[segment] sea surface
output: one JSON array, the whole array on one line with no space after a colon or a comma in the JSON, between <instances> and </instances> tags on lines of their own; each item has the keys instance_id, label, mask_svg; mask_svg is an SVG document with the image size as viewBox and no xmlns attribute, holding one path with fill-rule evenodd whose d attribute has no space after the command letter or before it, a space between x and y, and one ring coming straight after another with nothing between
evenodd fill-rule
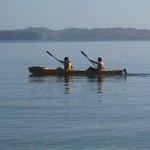
<instances>
[{"instance_id":1,"label":"sea surface","mask_svg":"<svg viewBox=\"0 0 150 150\"><path fill-rule=\"evenodd\" d=\"M150 150L150 42L146 41L122 42L123 41L113 42L63 42L11 41L1 41L0 44L0 149L3 150ZM47 50L57 58L61 60L68 56L72 62L75 69L80 69L85 70L92 65L85 56L82 55L80 51L82 51L91 59L96 60L99 56L103 58L107 70L118 69L127 69L127 76L72 76L67 77L61 76L31 76L28 70L28 66L39 66L53 68L62 67L62 64L46 53Z\"/></svg>"}]
</instances>

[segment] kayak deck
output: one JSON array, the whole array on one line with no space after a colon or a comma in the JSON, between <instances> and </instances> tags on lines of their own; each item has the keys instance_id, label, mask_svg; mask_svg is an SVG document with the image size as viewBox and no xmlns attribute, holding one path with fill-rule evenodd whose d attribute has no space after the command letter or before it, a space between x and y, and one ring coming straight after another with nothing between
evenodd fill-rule
<instances>
[{"instance_id":1,"label":"kayak deck","mask_svg":"<svg viewBox=\"0 0 150 150\"><path fill-rule=\"evenodd\" d=\"M126 74L126 69L120 70L114 70L98 71L92 71L76 70L66 70L68 71L61 69L51 69L44 67L37 66L33 66L28 68L29 72L35 75L121 75Z\"/></svg>"}]
</instances>

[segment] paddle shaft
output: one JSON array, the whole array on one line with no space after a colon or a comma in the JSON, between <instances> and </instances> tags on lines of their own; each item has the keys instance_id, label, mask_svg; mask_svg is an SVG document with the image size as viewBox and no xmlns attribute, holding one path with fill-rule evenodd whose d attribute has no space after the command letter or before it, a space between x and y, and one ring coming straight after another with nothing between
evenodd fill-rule
<instances>
[{"instance_id":1,"label":"paddle shaft","mask_svg":"<svg viewBox=\"0 0 150 150\"><path fill-rule=\"evenodd\" d=\"M47 53L58 61L63 64L61 61L54 56L48 51L47 52Z\"/></svg>"},{"instance_id":2,"label":"paddle shaft","mask_svg":"<svg viewBox=\"0 0 150 150\"><path fill-rule=\"evenodd\" d=\"M80 52L93 64L97 69L97 66L92 62L91 61L87 55L82 51Z\"/></svg>"}]
</instances>

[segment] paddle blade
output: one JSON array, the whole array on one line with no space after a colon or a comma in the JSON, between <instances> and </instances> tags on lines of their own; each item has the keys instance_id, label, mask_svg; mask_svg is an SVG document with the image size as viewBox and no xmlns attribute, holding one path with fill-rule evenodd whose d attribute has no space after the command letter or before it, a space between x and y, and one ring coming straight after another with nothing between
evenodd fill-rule
<instances>
[{"instance_id":1,"label":"paddle blade","mask_svg":"<svg viewBox=\"0 0 150 150\"><path fill-rule=\"evenodd\" d=\"M87 56L82 50L81 52L86 58Z\"/></svg>"},{"instance_id":2,"label":"paddle blade","mask_svg":"<svg viewBox=\"0 0 150 150\"><path fill-rule=\"evenodd\" d=\"M47 53L58 61L63 64L64 64L64 63L51 54L48 50Z\"/></svg>"},{"instance_id":3,"label":"paddle blade","mask_svg":"<svg viewBox=\"0 0 150 150\"><path fill-rule=\"evenodd\" d=\"M49 55L53 56L48 50L47 52Z\"/></svg>"}]
</instances>

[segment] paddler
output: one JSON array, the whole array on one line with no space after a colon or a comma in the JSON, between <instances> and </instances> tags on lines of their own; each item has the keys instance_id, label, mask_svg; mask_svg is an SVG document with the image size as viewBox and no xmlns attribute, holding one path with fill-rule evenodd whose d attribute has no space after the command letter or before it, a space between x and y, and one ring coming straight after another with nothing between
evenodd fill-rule
<instances>
[{"instance_id":1,"label":"paddler","mask_svg":"<svg viewBox=\"0 0 150 150\"><path fill-rule=\"evenodd\" d=\"M97 68L91 67L88 68L87 71L103 71L105 69L105 65L104 62L103 62L101 57L98 57L98 61L89 60L93 63L96 64L97 64Z\"/></svg>"},{"instance_id":2,"label":"paddler","mask_svg":"<svg viewBox=\"0 0 150 150\"><path fill-rule=\"evenodd\" d=\"M59 60L60 62L64 64L64 70L72 70L73 68L73 66L68 57L66 57L65 56L64 61ZM59 68L57 69L61 69L63 68Z\"/></svg>"}]
</instances>

